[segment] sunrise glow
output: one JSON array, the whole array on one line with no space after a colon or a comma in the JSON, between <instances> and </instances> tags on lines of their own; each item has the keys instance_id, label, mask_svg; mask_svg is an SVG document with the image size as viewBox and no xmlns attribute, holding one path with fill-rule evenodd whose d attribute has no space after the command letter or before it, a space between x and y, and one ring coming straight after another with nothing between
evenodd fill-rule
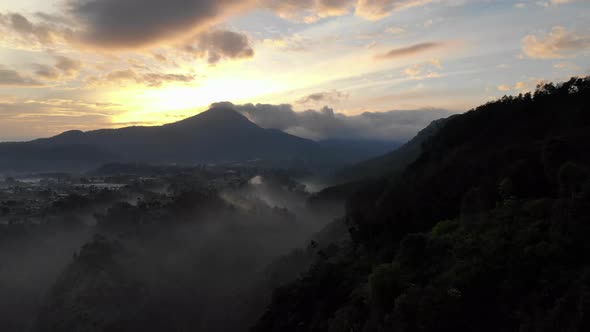
<instances>
[{"instance_id":1,"label":"sunrise glow","mask_svg":"<svg viewBox=\"0 0 590 332\"><path fill-rule=\"evenodd\" d=\"M0 4L0 121L1 140L16 140L51 135L72 128L90 129L131 125L156 125L190 116L206 110L210 104L218 102L289 105L296 111L332 109L338 114L353 115L369 112L442 108L452 112L460 112L503 95L530 91L540 81L557 80L588 73L590 43L589 10L587 1L378 1L339 1L326 5L322 2L244 1L200 2L177 6L156 1L145 4L141 14L110 0L74 1L51 1L29 0ZM119 11L128 16L120 21L110 13ZM82 4L87 2L96 3L92 12ZM54 100L61 100L58 108Z\"/></svg>"}]
</instances>

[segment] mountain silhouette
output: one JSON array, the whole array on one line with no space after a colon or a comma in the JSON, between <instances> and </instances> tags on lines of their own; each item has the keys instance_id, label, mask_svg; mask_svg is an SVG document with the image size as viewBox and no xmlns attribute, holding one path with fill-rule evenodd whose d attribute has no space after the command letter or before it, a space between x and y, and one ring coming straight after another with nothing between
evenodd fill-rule
<instances>
[{"instance_id":1,"label":"mountain silhouette","mask_svg":"<svg viewBox=\"0 0 590 332\"><path fill-rule=\"evenodd\" d=\"M433 136L443 127L444 123L454 116L448 118L444 118L433 121L425 128L418 132L418 134L400 147L385 154L374 157L341 169L335 173L333 181L339 184L349 184L352 182L387 176L394 176L402 172L405 168L416 160L422 152L422 144Z\"/></svg>"},{"instance_id":2,"label":"mountain silhouette","mask_svg":"<svg viewBox=\"0 0 590 332\"><path fill-rule=\"evenodd\" d=\"M291 135L278 130L261 128L231 108L217 107L194 116L174 123L154 127L137 126L118 129L104 129L85 132L79 131L68 131L53 137L26 142L0 144L0 170L9 171L35 171L85 169L109 162L137 162L167 164L226 163L255 161L267 165L283 165L317 163L326 156L322 147L316 142Z\"/></svg>"}]
</instances>

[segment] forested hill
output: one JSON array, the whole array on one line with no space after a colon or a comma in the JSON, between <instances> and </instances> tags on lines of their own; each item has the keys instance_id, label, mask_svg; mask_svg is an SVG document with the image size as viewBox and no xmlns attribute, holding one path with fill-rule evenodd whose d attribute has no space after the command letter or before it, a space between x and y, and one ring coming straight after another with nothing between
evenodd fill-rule
<instances>
[{"instance_id":1,"label":"forested hill","mask_svg":"<svg viewBox=\"0 0 590 332\"><path fill-rule=\"evenodd\" d=\"M590 230L590 77L573 79L561 84L548 84L538 87L534 93L500 99L448 120L438 132L424 142L422 155L398 177L386 179L368 185L350 198L345 219L350 229L351 243L330 246L320 254L312 268L296 282L275 290L272 303L252 331L425 331L590 331Z\"/></svg>"},{"instance_id":2,"label":"forested hill","mask_svg":"<svg viewBox=\"0 0 590 332\"><path fill-rule=\"evenodd\" d=\"M398 174L419 157L422 151L422 146L424 142L438 131L444 124L448 118L442 118L432 122L409 141L393 151L387 153L344 168L338 171L334 176L334 182L339 183L348 183L386 176L394 176Z\"/></svg>"}]
</instances>

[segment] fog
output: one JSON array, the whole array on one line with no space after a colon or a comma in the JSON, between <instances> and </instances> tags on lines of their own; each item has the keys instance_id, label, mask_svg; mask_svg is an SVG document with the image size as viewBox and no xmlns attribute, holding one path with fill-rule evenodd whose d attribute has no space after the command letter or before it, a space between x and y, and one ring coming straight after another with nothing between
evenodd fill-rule
<instances>
[{"instance_id":1,"label":"fog","mask_svg":"<svg viewBox=\"0 0 590 332\"><path fill-rule=\"evenodd\" d=\"M308 247L313 236L337 216L336 210L320 214L309 209L306 202L310 195L300 183L279 177L256 175L248 178L240 185L224 185L217 189L175 190L154 186L157 192L135 188L131 193L119 193L110 203L92 201L76 218L81 222L58 227L54 225L37 226L39 231L26 230L20 236L3 232L0 272L0 329L7 331L246 331L261 314L269 302L272 289L277 286L276 281L271 284L273 265L281 256L292 255L294 249ZM284 260L282 282L297 278L299 273L305 271L309 256L292 261ZM65 213L52 219L67 218Z\"/></svg>"},{"instance_id":2,"label":"fog","mask_svg":"<svg viewBox=\"0 0 590 332\"><path fill-rule=\"evenodd\" d=\"M9 229L4 225L0 225L2 229L0 239L0 331L26 331L30 329L45 295L67 264L71 262L73 253L90 237L89 229L78 229L74 230L41 228L37 229L27 229L23 227L19 229Z\"/></svg>"}]
</instances>

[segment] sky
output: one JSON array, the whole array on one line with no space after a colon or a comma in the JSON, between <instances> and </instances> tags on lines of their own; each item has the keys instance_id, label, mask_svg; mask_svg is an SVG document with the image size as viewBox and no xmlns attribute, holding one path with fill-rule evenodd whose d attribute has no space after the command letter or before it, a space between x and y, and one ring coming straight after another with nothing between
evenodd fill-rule
<instances>
[{"instance_id":1,"label":"sky","mask_svg":"<svg viewBox=\"0 0 590 332\"><path fill-rule=\"evenodd\" d=\"M16 141L48 136L75 129L86 130L169 123L204 111L213 103L228 102L261 126L275 127L300 136L315 139L333 138L406 139L433 120L447 114L462 112L498 97L529 91L542 81L563 81L572 76L590 76L590 0L284 0L21 0L1 2L0 7L0 141Z\"/></svg>"}]
</instances>

